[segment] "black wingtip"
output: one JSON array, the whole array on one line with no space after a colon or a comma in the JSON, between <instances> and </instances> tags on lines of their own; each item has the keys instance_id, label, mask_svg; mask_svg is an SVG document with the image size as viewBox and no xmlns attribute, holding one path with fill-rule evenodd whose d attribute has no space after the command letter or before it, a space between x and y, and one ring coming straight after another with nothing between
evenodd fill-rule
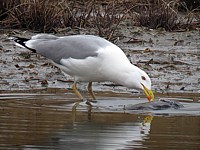
<instances>
[{"instance_id":1,"label":"black wingtip","mask_svg":"<svg viewBox=\"0 0 200 150\"><path fill-rule=\"evenodd\" d=\"M13 37L14 42L15 42L24 47L30 50L35 53L36 53L36 50L34 49L32 49L26 46L26 42L31 39L19 37Z\"/></svg>"},{"instance_id":2,"label":"black wingtip","mask_svg":"<svg viewBox=\"0 0 200 150\"><path fill-rule=\"evenodd\" d=\"M13 37L13 40L17 43L24 47L26 47L25 42L29 40L30 39L18 37Z\"/></svg>"}]
</instances>

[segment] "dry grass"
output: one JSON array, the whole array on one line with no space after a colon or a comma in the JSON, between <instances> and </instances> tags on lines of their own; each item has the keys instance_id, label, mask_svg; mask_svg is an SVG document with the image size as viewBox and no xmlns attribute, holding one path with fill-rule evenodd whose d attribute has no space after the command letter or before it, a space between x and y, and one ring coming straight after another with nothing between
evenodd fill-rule
<instances>
[{"instance_id":1,"label":"dry grass","mask_svg":"<svg viewBox=\"0 0 200 150\"><path fill-rule=\"evenodd\" d=\"M188 0L174 0L176 1L168 0L142 0L140 1L139 1L133 5L132 6L133 9L130 10L133 17L133 22L139 26L143 26L154 29L161 28L163 28L168 31L181 30L187 30L188 28L193 29L191 28L195 29L200 23L195 21L199 20L199 4L193 9L192 10L188 9L187 10L184 14L184 15L179 12L180 7L182 7L183 3L187 2L187 6L191 8L195 7L191 7L191 6L195 0L191 1L190 6L189 4Z\"/></svg>"},{"instance_id":2,"label":"dry grass","mask_svg":"<svg viewBox=\"0 0 200 150\"><path fill-rule=\"evenodd\" d=\"M185 12L192 11L199 11L200 9L200 1L198 0L178 0L177 6L179 11L187 11Z\"/></svg>"},{"instance_id":3,"label":"dry grass","mask_svg":"<svg viewBox=\"0 0 200 150\"><path fill-rule=\"evenodd\" d=\"M163 28L169 31L171 31L175 29L178 25L179 23L178 19L178 15L176 11L171 7L170 2L167 2L163 0L157 0L150 2L151 1L147 1L142 4L138 4L138 12L141 12L136 15L136 19L139 23L139 25L147 27L152 28L152 29Z\"/></svg>"},{"instance_id":4,"label":"dry grass","mask_svg":"<svg viewBox=\"0 0 200 150\"><path fill-rule=\"evenodd\" d=\"M101 36L106 36L107 39L111 39L112 38L114 33L121 22L125 19L126 11L126 10L120 8L123 8L119 6L121 6L121 4L117 4L113 2L110 3L104 6L100 7L96 6L93 13L93 19L94 27L95 25L98 29L98 34Z\"/></svg>"},{"instance_id":5,"label":"dry grass","mask_svg":"<svg viewBox=\"0 0 200 150\"><path fill-rule=\"evenodd\" d=\"M58 9L59 3L57 7L51 3L47 0L48 1L42 0L19 0L15 3L12 3L15 1L8 1L8 4L15 4L13 5L9 5L13 7L7 7L6 13L8 17L5 19L1 21L1 25L11 28L24 28L33 30L37 30L41 32L49 31L50 33L56 26L60 25L60 12L62 12Z\"/></svg>"},{"instance_id":6,"label":"dry grass","mask_svg":"<svg viewBox=\"0 0 200 150\"><path fill-rule=\"evenodd\" d=\"M132 18L132 22L138 22L138 25L156 29L157 28L164 28L170 31L174 30L180 27L186 28L188 26L193 22L193 18L199 18L199 15L195 15L191 10L188 16L186 23L181 22L178 16L178 8L175 7L177 3L184 0L169 1L171 0L122 0L116 1L110 0L106 1L98 0L79 0L75 1L69 0L8 0L2 0L2 2L0 5L0 28L21 28L34 30L40 32L57 32L59 28L64 28L68 27L75 28L95 28L100 36L102 36L108 39L112 39L116 30L122 21L128 18L127 16L136 16Z\"/></svg>"},{"instance_id":7,"label":"dry grass","mask_svg":"<svg viewBox=\"0 0 200 150\"><path fill-rule=\"evenodd\" d=\"M56 32L58 28L64 28L68 27L75 28L73 27L79 28L83 28L88 27L97 28L99 35L105 37L109 39L113 36L113 34L117 27L123 19L123 12L119 11L118 2L113 2L99 3L94 0L90 1L91 0L85 1L78 1L62 0L58 1L46 0L17 0L19 1L10 0L8 1L5 1L4 5L5 6L1 8L7 8L1 12L0 19L0 26L8 28L21 28L35 30L39 32Z\"/></svg>"}]
</instances>

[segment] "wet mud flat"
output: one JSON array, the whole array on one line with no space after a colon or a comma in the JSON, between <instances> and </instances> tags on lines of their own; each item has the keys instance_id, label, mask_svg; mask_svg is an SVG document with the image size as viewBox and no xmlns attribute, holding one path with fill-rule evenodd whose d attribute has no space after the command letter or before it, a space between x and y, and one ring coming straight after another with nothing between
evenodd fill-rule
<instances>
[{"instance_id":1,"label":"wet mud flat","mask_svg":"<svg viewBox=\"0 0 200 150\"><path fill-rule=\"evenodd\" d=\"M132 63L138 66L148 73L152 80L152 88L155 92L162 93L200 93L200 66L200 32L199 30L183 32L168 32L156 30L148 30L144 28L124 26L118 32L119 36L116 38L115 43L124 50ZM70 88L73 80L71 77L66 77L46 59L40 55L34 54L25 49L20 48L15 46L13 42L9 41L7 37L14 35L28 37L37 34L27 31L14 30L8 31L1 30L0 39L0 63L1 67L0 76L0 91L30 90L38 89L53 88L65 89ZM138 93L138 91L131 90L108 82L109 83L98 83L94 84L94 91L112 91L118 93ZM85 91L86 83L80 84L79 89ZM58 35L67 35L73 33L62 33ZM93 34L86 31L81 34Z\"/></svg>"}]
</instances>

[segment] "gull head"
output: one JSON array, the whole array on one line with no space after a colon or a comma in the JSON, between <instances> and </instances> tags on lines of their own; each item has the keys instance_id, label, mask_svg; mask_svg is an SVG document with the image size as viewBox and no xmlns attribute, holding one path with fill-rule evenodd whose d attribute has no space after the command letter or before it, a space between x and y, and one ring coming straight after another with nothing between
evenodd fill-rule
<instances>
[{"instance_id":1,"label":"gull head","mask_svg":"<svg viewBox=\"0 0 200 150\"><path fill-rule=\"evenodd\" d=\"M151 80L149 76L148 76L146 72L145 72L139 68L135 66L134 66L131 72L129 72L127 78L125 79L125 83L127 87L136 89L141 90L143 90L148 99L149 103L151 101L154 101L154 95L151 89Z\"/></svg>"},{"instance_id":2,"label":"gull head","mask_svg":"<svg viewBox=\"0 0 200 150\"><path fill-rule=\"evenodd\" d=\"M139 77L140 79L138 84L141 84L139 85L140 87L144 92L147 97L149 102L152 101L154 101L154 95L151 89L151 81L150 77L146 74L147 73L141 70L139 74L140 74Z\"/></svg>"}]
</instances>

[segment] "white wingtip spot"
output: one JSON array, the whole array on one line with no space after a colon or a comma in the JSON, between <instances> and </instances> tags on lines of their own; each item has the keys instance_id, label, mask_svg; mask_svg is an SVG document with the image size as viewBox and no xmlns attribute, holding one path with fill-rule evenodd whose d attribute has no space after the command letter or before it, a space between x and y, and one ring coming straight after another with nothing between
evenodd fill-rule
<instances>
[{"instance_id":1,"label":"white wingtip spot","mask_svg":"<svg viewBox=\"0 0 200 150\"><path fill-rule=\"evenodd\" d=\"M13 37L8 37L9 40L15 40L17 38Z\"/></svg>"},{"instance_id":2,"label":"white wingtip spot","mask_svg":"<svg viewBox=\"0 0 200 150\"><path fill-rule=\"evenodd\" d=\"M22 48L26 48L24 46L20 45L20 44L15 42L15 45L21 47Z\"/></svg>"}]
</instances>

